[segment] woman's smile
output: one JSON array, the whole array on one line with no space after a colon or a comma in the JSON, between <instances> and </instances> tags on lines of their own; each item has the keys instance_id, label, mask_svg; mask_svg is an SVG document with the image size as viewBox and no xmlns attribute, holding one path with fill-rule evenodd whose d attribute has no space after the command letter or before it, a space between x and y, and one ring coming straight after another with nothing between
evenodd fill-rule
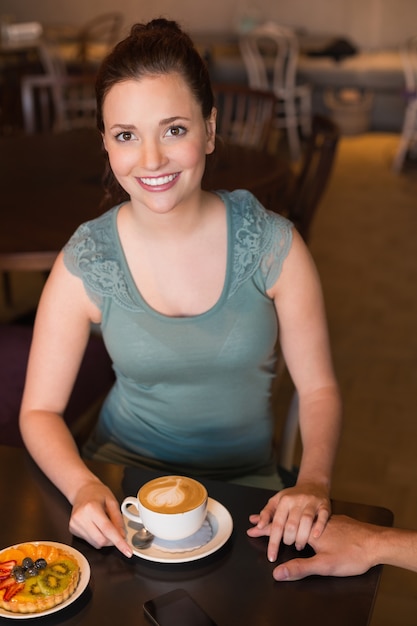
<instances>
[{"instance_id":1,"label":"woman's smile","mask_svg":"<svg viewBox=\"0 0 417 626\"><path fill-rule=\"evenodd\" d=\"M163 191L168 189L172 187L176 182L180 175L178 171L177 173L152 177L137 177L137 181L143 188L150 189L156 191Z\"/></svg>"}]
</instances>

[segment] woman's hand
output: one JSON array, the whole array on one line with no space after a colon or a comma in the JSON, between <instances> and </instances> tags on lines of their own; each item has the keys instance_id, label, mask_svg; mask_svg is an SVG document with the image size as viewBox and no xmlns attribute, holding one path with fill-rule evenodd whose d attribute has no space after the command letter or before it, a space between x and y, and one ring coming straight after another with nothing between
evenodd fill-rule
<instances>
[{"instance_id":1,"label":"woman's hand","mask_svg":"<svg viewBox=\"0 0 417 626\"><path fill-rule=\"evenodd\" d=\"M89 482L79 490L75 498L69 526L72 533L86 540L96 548L113 545L129 558L132 556L132 550L125 538L125 530L122 516L119 505L111 490L97 479Z\"/></svg>"},{"instance_id":2,"label":"woman's hand","mask_svg":"<svg viewBox=\"0 0 417 626\"><path fill-rule=\"evenodd\" d=\"M271 498L259 514L251 515L249 519L255 526L247 530L248 535L252 537L269 536L267 555L269 561L274 562L277 558L279 547L281 540L288 545L294 544L298 550L303 549L307 543L311 533L317 539L322 533L330 516L331 508L327 489L323 486L312 483L303 483L279 492Z\"/></svg>"}]
</instances>

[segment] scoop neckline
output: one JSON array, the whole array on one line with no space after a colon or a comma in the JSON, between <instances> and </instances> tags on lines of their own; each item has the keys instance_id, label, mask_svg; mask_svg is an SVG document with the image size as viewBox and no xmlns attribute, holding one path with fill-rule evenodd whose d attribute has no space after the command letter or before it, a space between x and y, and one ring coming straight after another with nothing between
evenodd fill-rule
<instances>
[{"instance_id":1,"label":"scoop neckline","mask_svg":"<svg viewBox=\"0 0 417 626\"><path fill-rule=\"evenodd\" d=\"M125 202L121 203L114 208L113 213L112 226L114 231L119 259L124 269L126 279L133 301L153 316L168 322L182 323L186 321L200 319L208 317L214 313L220 308L227 297L230 281L232 261L232 240L231 236L232 224L232 216L227 195L220 191L214 192L224 202L226 213L227 243L226 270L222 290L219 297L212 307L201 313L193 315L175 316L171 316L160 312L151 306L142 295L134 280L128 263L125 254L117 226L117 219L119 211Z\"/></svg>"}]
</instances>

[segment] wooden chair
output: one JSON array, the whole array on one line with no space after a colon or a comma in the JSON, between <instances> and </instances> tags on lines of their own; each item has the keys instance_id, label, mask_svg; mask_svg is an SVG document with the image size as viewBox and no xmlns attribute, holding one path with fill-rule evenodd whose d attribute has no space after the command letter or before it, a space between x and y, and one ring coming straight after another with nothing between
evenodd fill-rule
<instances>
[{"instance_id":1,"label":"wooden chair","mask_svg":"<svg viewBox=\"0 0 417 626\"><path fill-rule=\"evenodd\" d=\"M62 74L51 74L28 75L22 78L21 85L21 93L24 128L27 133L50 131L58 132L81 127L95 127L96 102L94 88L94 77L85 75L73 76Z\"/></svg>"},{"instance_id":2,"label":"wooden chair","mask_svg":"<svg viewBox=\"0 0 417 626\"><path fill-rule=\"evenodd\" d=\"M254 89L244 85L237 85L225 83L213 84L217 113L217 132L219 136L239 145L249 146L261 149L267 149L272 130L276 104L276 100L272 92Z\"/></svg>"},{"instance_id":3,"label":"wooden chair","mask_svg":"<svg viewBox=\"0 0 417 626\"><path fill-rule=\"evenodd\" d=\"M315 115L312 121L312 131L307 143L300 170L294 181L293 186L288 198L288 217L295 225L306 242L308 242L311 226L322 197L328 183L332 171L337 148L340 137L340 130L334 122L325 116Z\"/></svg>"},{"instance_id":4,"label":"wooden chair","mask_svg":"<svg viewBox=\"0 0 417 626\"><path fill-rule=\"evenodd\" d=\"M401 54L403 65L404 76L406 92L405 92L407 104L405 110L401 135L396 154L393 161L392 167L395 172L401 172L408 152L412 150L416 151L417 141L417 35L407 40L401 49Z\"/></svg>"},{"instance_id":5,"label":"wooden chair","mask_svg":"<svg viewBox=\"0 0 417 626\"><path fill-rule=\"evenodd\" d=\"M276 109L275 124L277 128L284 128L287 132L291 157L295 162L300 158L301 150L299 131L299 126L307 137L310 133L311 115L311 87L307 84L301 84L297 83L298 40L294 32L273 22L267 22L240 37L239 46L246 68L249 84L252 88L273 91L279 104Z\"/></svg>"},{"instance_id":6,"label":"wooden chair","mask_svg":"<svg viewBox=\"0 0 417 626\"><path fill-rule=\"evenodd\" d=\"M293 183L291 191L287 199L288 204L287 217L292 221L304 240L308 243L312 224L321 200L329 181L333 167L340 135L340 131L337 125L327 117L315 115L312 121L312 132L307 144L300 170ZM298 394L294 391L285 420L281 435L278 456L278 465L283 471L287 481L295 482L296 476L296 471L294 467L294 460L299 430L298 399ZM278 383L285 373L285 363L281 354L279 356L276 376Z\"/></svg>"}]
</instances>

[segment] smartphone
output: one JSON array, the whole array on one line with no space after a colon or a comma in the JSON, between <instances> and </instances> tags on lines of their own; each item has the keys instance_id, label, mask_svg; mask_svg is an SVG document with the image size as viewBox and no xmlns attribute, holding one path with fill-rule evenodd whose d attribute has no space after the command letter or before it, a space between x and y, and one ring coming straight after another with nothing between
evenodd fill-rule
<instances>
[{"instance_id":1,"label":"smartphone","mask_svg":"<svg viewBox=\"0 0 417 626\"><path fill-rule=\"evenodd\" d=\"M217 626L216 624L184 589L176 589L145 602L143 606L145 614L154 626Z\"/></svg>"}]
</instances>

